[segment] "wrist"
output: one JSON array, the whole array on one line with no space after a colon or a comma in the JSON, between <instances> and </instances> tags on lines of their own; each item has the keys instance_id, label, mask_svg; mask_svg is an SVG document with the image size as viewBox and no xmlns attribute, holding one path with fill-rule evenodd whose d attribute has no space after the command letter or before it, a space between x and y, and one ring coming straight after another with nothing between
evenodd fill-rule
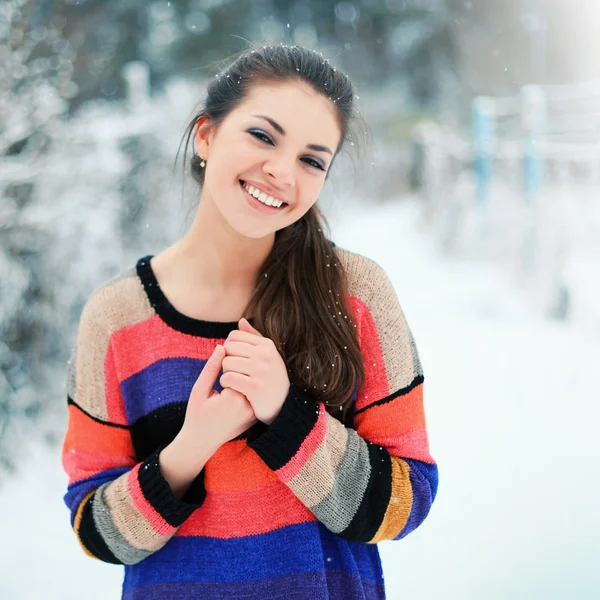
<instances>
[{"instance_id":1,"label":"wrist","mask_svg":"<svg viewBox=\"0 0 600 600\"><path fill-rule=\"evenodd\" d=\"M181 464L185 464L191 473L197 474L204 466L210 458L217 450L219 446L208 440L204 434L197 432L192 436L186 431L183 428L176 436L169 446L173 454Z\"/></svg>"}]
</instances>

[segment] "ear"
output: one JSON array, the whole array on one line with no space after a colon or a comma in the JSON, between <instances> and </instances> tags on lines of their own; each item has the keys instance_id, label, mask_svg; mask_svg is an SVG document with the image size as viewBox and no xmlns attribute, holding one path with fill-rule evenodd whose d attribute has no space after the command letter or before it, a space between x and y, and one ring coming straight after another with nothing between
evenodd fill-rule
<instances>
[{"instance_id":1,"label":"ear","mask_svg":"<svg viewBox=\"0 0 600 600\"><path fill-rule=\"evenodd\" d=\"M202 116L198 122L193 126L193 141L196 153L204 159L208 159L208 140L210 133L208 127L208 120L206 116Z\"/></svg>"}]
</instances>

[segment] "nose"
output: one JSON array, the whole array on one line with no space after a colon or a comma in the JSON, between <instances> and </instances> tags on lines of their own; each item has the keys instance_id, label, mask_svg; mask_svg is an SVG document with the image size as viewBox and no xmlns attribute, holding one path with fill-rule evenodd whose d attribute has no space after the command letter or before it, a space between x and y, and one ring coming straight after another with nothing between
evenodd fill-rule
<instances>
[{"instance_id":1,"label":"nose","mask_svg":"<svg viewBox=\"0 0 600 600\"><path fill-rule=\"evenodd\" d=\"M281 189L289 188L294 185L294 163L282 156L281 158L272 160L265 162L263 170L266 174L270 175L272 185Z\"/></svg>"}]
</instances>

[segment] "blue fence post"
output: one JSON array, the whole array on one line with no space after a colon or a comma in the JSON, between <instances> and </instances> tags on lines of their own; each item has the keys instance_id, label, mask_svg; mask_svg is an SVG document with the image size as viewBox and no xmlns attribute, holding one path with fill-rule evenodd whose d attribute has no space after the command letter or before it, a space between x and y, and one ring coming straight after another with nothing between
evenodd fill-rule
<instances>
[{"instance_id":1,"label":"blue fence post","mask_svg":"<svg viewBox=\"0 0 600 600\"><path fill-rule=\"evenodd\" d=\"M533 203L541 187L543 176L543 162L539 148L540 138L546 126L547 110L546 99L543 89L536 85L527 85L521 89L521 119L524 137L523 158L523 188L525 200L527 204Z\"/></svg>"},{"instance_id":2,"label":"blue fence post","mask_svg":"<svg viewBox=\"0 0 600 600\"><path fill-rule=\"evenodd\" d=\"M523 148L522 165L523 193L525 209L525 225L521 247L521 267L523 276L529 278L533 276L540 266L540 249L541 233L540 212L541 207L537 199L541 189L543 174L543 159L540 149L541 136L546 127L546 113L547 109L545 94L542 87L532 84L521 87L521 119Z\"/></svg>"},{"instance_id":3,"label":"blue fence post","mask_svg":"<svg viewBox=\"0 0 600 600\"><path fill-rule=\"evenodd\" d=\"M487 204L491 182L493 159L493 148L495 132L495 116L493 103L490 98L481 96L474 99L472 107L472 125L474 165L476 178L477 200L480 208Z\"/></svg>"}]
</instances>

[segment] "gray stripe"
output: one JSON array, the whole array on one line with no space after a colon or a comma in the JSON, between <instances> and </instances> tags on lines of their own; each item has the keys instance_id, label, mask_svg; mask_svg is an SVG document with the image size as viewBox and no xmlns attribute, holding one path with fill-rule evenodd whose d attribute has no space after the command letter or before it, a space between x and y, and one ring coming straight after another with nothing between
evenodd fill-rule
<instances>
[{"instance_id":1,"label":"gray stripe","mask_svg":"<svg viewBox=\"0 0 600 600\"><path fill-rule=\"evenodd\" d=\"M407 325L410 344L413 361L414 377L419 375L423 375L423 371L421 362L420 358L414 338L410 329Z\"/></svg>"},{"instance_id":2,"label":"gray stripe","mask_svg":"<svg viewBox=\"0 0 600 600\"><path fill-rule=\"evenodd\" d=\"M333 489L325 499L311 508L311 512L331 530L335 533L339 533L348 527L356 513L364 497L371 471L368 447L366 442L354 430L348 429L348 444L344 455L334 475L335 479Z\"/></svg>"},{"instance_id":3,"label":"gray stripe","mask_svg":"<svg viewBox=\"0 0 600 600\"><path fill-rule=\"evenodd\" d=\"M98 530L111 552L122 562L129 565L136 564L153 553L153 552L136 548L126 541L114 524L111 517L111 512L104 499L104 493L105 489L111 482L107 482L99 487L93 499L92 508L92 512L95 523Z\"/></svg>"}]
</instances>

